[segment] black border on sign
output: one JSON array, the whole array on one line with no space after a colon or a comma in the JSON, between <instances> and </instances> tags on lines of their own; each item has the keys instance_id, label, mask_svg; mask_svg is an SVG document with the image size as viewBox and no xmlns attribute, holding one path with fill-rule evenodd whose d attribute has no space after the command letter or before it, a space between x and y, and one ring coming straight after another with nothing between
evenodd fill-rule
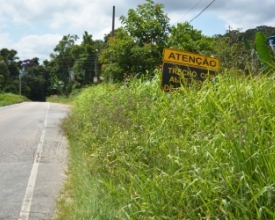
<instances>
[{"instance_id":1,"label":"black border on sign","mask_svg":"<svg viewBox=\"0 0 275 220\"><path fill-rule=\"evenodd\" d=\"M216 58L217 57L212 57L203 55L190 52L177 49L165 48L163 50L163 54L162 58L163 62L168 63L177 63L177 64L189 66L197 68L206 68L198 65L193 65L189 63L187 64L185 64L179 61L178 63L177 61L171 62L170 60L166 60L164 54L165 54L165 50L168 50L177 52L185 54L193 55L199 57L203 57L209 59L216 60L218 63L218 67L213 68L209 68L209 70L214 71L219 71L221 67L221 64L220 59Z\"/></svg>"},{"instance_id":2,"label":"black border on sign","mask_svg":"<svg viewBox=\"0 0 275 220\"><path fill-rule=\"evenodd\" d=\"M162 72L160 86L162 90L166 91L170 91L178 88L182 86L182 85L186 85L187 86L192 84L195 82L198 84L200 84L207 79L211 80L215 78L217 74L216 72L212 70L208 70L204 68L200 68L191 66L181 65L177 63L164 62L162 66ZM174 73L174 71L177 67L180 71L175 71L178 73ZM169 68L171 68L170 73L169 72ZM171 82L171 79L173 79L173 82Z\"/></svg>"}]
</instances>

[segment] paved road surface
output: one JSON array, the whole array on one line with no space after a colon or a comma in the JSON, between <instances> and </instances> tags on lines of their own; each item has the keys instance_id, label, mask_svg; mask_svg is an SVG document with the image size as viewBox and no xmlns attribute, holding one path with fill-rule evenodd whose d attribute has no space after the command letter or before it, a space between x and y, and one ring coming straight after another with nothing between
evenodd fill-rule
<instances>
[{"instance_id":1,"label":"paved road surface","mask_svg":"<svg viewBox=\"0 0 275 220\"><path fill-rule=\"evenodd\" d=\"M15 219L19 220L38 220L43 219L48 220L53 217L55 208L55 201L62 186L65 177L64 172L67 164L67 142L59 127L61 119L65 117L69 110L68 106L60 104L31 102L25 102L23 103L4 107L0 107L0 220L11 220Z\"/></svg>"}]
</instances>

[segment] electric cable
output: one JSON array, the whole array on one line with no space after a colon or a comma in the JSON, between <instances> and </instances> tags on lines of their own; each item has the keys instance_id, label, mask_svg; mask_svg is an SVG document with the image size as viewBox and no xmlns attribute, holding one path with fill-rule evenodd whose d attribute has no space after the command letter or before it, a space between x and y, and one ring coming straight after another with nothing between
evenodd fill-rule
<instances>
[{"instance_id":1,"label":"electric cable","mask_svg":"<svg viewBox=\"0 0 275 220\"><path fill-rule=\"evenodd\" d=\"M188 22L190 23L198 17L208 8L216 1L214 0L206 6L201 12L192 19Z\"/></svg>"},{"instance_id":2,"label":"electric cable","mask_svg":"<svg viewBox=\"0 0 275 220\"><path fill-rule=\"evenodd\" d=\"M176 23L182 19L193 10L196 6L202 2L202 0L201 0L198 2L187 12L179 19L176 21Z\"/></svg>"}]
</instances>

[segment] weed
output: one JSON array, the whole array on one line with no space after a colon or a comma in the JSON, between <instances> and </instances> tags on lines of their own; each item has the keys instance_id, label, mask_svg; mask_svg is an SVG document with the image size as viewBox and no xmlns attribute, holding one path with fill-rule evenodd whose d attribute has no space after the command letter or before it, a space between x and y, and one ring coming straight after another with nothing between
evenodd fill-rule
<instances>
[{"instance_id":1,"label":"weed","mask_svg":"<svg viewBox=\"0 0 275 220\"><path fill-rule=\"evenodd\" d=\"M64 124L71 143L71 159L69 183L71 202L63 203L63 209L67 219L275 219L275 201L274 148L275 132L274 107L275 85L273 77L243 78L225 74L219 77L217 88L206 84L200 89L185 89L169 95L159 90L159 78L144 82L134 78L126 88L106 84L85 89L76 99L71 115Z\"/></svg>"}]
</instances>

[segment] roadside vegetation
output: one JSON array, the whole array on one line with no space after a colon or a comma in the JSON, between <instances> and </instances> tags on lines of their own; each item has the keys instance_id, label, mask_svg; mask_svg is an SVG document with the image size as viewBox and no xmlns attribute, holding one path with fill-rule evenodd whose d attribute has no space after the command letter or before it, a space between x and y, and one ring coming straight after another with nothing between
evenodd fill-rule
<instances>
[{"instance_id":1,"label":"roadside vegetation","mask_svg":"<svg viewBox=\"0 0 275 220\"><path fill-rule=\"evenodd\" d=\"M48 96L46 99L47 102L57 103L61 103L72 104L75 99L77 96L82 90L83 89L78 89L80 90L74 90L71 94L66 96L64 95L56 95L58 94Z\"/></svg>"},{"instance_id":2,"label":"roadside vegetation","mask_svg":"<svg viewBox=\"0 0 275 220\"><path fill-rule=\"evenodd\" d=\"M20 103L25 101L29 101L26 97L22 96L9 93L4 94L0 93L0 106L4 106L13 104Z\"/></svg>"},{"instance_id":3,"label":"roadside vegetation","mask_svg":"<svg viewBox=\"0 0 275 220\"><path fill-rule=\"evenodd\" d=\"M70 141L70 155L68 177L59 201L55 219L61 220L96 219L232 219L275 219L275 175L274 171L275 159L274 155L275 137L274 105L275 89L275 49L267 38L275 34L275 27L261 26L242 32L230 29L223 35L206 36L187 22L171 25L168 17L164 11L164 5L156 3L152 0L145 0L145 4L139 4L136 9L129 9L127 15L120 17L121 26L112 32L106 34L103 40L94 40L92 35L85 30L81 39L75 34L66 34L53 49L49 60L45 60L41 63L36 57L20 61L15 50L4 48L0 49L0 105L4 99L9 101L11 95L1 93L18 93L18 87L28 99L35 101L65 102L73 105L71 113L63 123L63 127ZM189 85L178 88L175 92L167 93L161 90L161 68L163 64L163 52L164 48L184 51L217 58L221 61L221 67L213 81L205 81L196 86Z\"/></svg>"},{"instance_id":4,"label":"roadside vegetation","mask_svg":"<svg viewBox=\"0 0 275 220\"><path fill-rule=\"evenodd\" d=\"M274 51L267 43L267 36L275 35L274 28L264 26L242 33L238 30L229 30L226 34L207 37L186 22L170 26L169 19L163 12L163 5L146 0L146 3L129 10L127 15L120 18L122 26L106 36L98 51L94 49L98 46L86 32L83 36L83 43L78 48L74 43L73 36L64 37L55 49L57 53L48 66L64 62L65 53L71 60L77 76L72 91L80 86L82 90L73 100L73 107L71 113L62 125L70 141L70 156L67 180L57 205L56 220L71 219L111 219L254 219L275 219L275 182L274 164L275 142L274 99L275 92L274 63ZM221 68L215 81L205 80L200 87L193 85L182 86L172 93L166 93L160 89L161 79L162 52L164 48L176 49L220 58ZM100 57L95 63L101 66L91 66L94 71L87 75L80 57L85 57L90 50L92 57ZM57 68L53 68L51 74L56 71L55 89L61 94L65 94L67 82L61 79ZM94 86L83 88L87 83Z\"/></svg>"},{"instance_id":5,"label":"roadside vegetation","mask_svg":"<svg viewBox=\"0 0 275 220\"><path fill-rule=\"evenodd\" d=\"M6 47L0 49L0 92L18 94L19 87L21 87L21 94L29 99L33 101L45 101L47 97L54 95L61 96L68 96L75 91L83 88L103 82L120 82L125 79L125 75L130 76L141 75L149 73L153 75L155 69L162 64L162 53L164 48L177 49L199 54L217 57L221 60L222 68L227 70L232 69L248 74L257 74L257 68L254 67L259 64L252 57L256 58L257 53L252 53L253 50L262 51L266 52L260 44L255 48L254 44L256 32L261 32L266 36L270 36L275 35L275 27L265 26L260 26L242 32L239 30L229 29L223 34L219 34L212 36L205 36L200 30L196 30L191 24L187 22L177 23L172 25L168 16L164 11L166 6L150 0L145 0L143 4L138 5L136 9L129 9L127 15L120 16L121 26L113 31L115 32L106 33L103 39L94 39L93 34L85 30L82 36L78 36L73 33L69 33L63 36L53 49L47 60L40 60L36 57L30 57L24 60L21 60L16 50ZM269 56L265 56L264 61L270 61ZM242 39L245 39L245 47Z\"/></svg>"},{"instance_id":6,"label":"roadside vegetation","mask_svg":"<svg viewBox=\"0 0 275 220\"><path fill-rule=\"evenodd\" d=\"M71 155L68 179L63 196L59 203L58 219L275 219L275 212L275 175L274 171L275 157L275 125L274 114L275 78L266 76L252 77L238 76L228 72L219 76L219 81L215 85L205 82L202 88L182 88L178 93L166 94L159 89L159 73L151 80L134 79L130 82L129 87L106 84L85 89L75 101L72 113L64 123L64 128L69 138Z\"/></svg>"}]
</instances>

